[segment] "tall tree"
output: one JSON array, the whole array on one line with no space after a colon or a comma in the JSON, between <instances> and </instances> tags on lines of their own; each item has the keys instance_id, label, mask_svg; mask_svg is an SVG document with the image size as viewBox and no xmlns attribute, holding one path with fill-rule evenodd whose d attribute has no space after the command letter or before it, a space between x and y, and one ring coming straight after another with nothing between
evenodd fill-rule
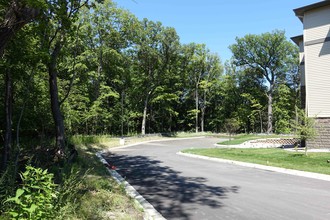
<instances>
[{"instance_id":1,"label":"tall tree","mask_svg":"<svg viewBox=\"0 0 330 220\"><path fill-rule=\"evenodd\" d=\"M271 33L266 33L258 35L249 34L242 38L236 38L236 43L230 46L235 62L239 66L248 67L260 72L263 76L267 83L268 89L267 93L268 101L268 112L267 133L273 133L273 112L272 108L273 100L273 95L276 84L278 84L280 78L284 76L288 71L286 64L289 60L293 59L294 55L296 52L296 48L293 44L286 40L285 32L276 30Z\"/></svg>"},{"instance_id":2,"label":"tall tree","mask_svg":"<svg viewBox=\"0 0 330 220\"><path fill-rule=\"evenodd\" d=\"M200 83L200 88L202 91L202 95L200 98L201 120L201 132L204 132L205 126L205 120L206 108L208 107L209 103L209 94L214 90L216 85L217 85L217 81L219 81L221 76L223 72L223 68L219 57L217 54L212 54L208 53L206 59L206 73Z\"/></svg>"},{"instance_id":3,"label":"tall tree","mask_svg":"<svg viewBox=\"0 0 330 220\"><path fill-rule=\"evenodd\" d=\"M62 49L67 42L67 39L70 34L75 33L73 27L73 23L77 18L79 10L88 3L88 0L63 0L53 1L49 0L47 3L47 10L43 11L42 18L39 23L41 43L41 47L44 54L47 54L44 58L44 62L47 68L49 77L49 88L52 114L55 126L57 153L63 157L68 155L66 155L68 149L66 143L64 122L60 107L60 103L58 83L58 64Z\"/></svg>"},{"instance_id":4,"label":"tall tree","mask_svg":"<svg viewBox=\"0 0 330 220\"><path fill-rule=\"evenodd\" d=\"M136 66L137 74L134 80L136 84L134 85L141 91L135 91L143 95L142 99L143 107L141 130L142 135L144 135L146 131L146 123L148 110L151 98L152 99L157 86L161 85L162 78L161 67L160 51L161 43L161 36L163 27L160 22L155 22L144 19L141 23L141 27L139 31L139 40L136 45L137 61Z\"/></svg>"},{"instance_id":5,"label":"tall tree","mask_svg":"<svg viewBox=\"0 0 330 220\"><path fill-rule=\"evenodd\" d=\"M194 109L189 111L191 116L195 119L195 132L197 133L199 130L199 112L200 114L199 106L200 94L199 92L200 88L200 84L204 76L207 75L206 68L207 68L206 59L209 52L205 44L199 44L191 43L184 46L184 55L187 62L186 65L187 77L189 85L188 92L189 93L193 94L194 100Z\"/></svg>"},{"instance_id":6,"label":"tall tree","mask_svg":"<svg viewBox=\"0 0 330 220\"><path fill-rule=\"evenodd\" d=\"M85 100L80 100L85 103L85 111L81 115L81 120L86 127L85 132L94 134L108 132L118 134L119 130L123 131L126 93L129 86L130 76L130 64L132 59L129 55L132 48L133 40L136 36L134 32L140 24L136 17L127 11L117 8L113 2L109 0L105 0L104 2L95 4L92 10L85 10L80 14L78 23L81 27L79 32L79 36L81 40L81 45L83 52L80 56L78 64L86 67L83 74L84 80L79 80L79 88L75 89L75 92L79 92ZM71 109L71 114L79 110L78 106Z\"/></svg>"},{"instance_id":7,"label":"tall tree","mask_svg":"<svg viewBox=\"0 0 330 220\"><path fill-rule=\"evenodd\" d=\"M151 100L151 104L153 108L153 113L150 117L154 120L152 124L158 125L154 129L154 131L171 131L173 123L178 114L174 106L178 103L180 91L179 90L181 84L180 81L180 74L177 67L178 67L179 49L180 47L179 38L174 28L168 27L164 27L161 33L160 46L159 50L160 60L160 70L162 79L160 83L157 87L154 94L153 100ZM160 120L156 120L157 117Z\"/></svg>"}]
</instances>

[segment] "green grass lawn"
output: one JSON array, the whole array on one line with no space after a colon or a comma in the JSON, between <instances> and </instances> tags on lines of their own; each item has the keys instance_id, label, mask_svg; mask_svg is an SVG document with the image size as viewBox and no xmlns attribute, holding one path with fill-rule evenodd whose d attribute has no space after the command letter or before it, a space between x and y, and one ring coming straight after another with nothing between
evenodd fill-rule
<instances>
[{"instance_id":1,"label":"green grass lawn","mask_svg":"<svg viewBox=\"0 0 330 220\"><path fill-rule=\"evenodd\" d=\"M260 139L273 138L292 138L292 136L286 136L273 134L271 135L256 135L244 134L240 135L236 135L231 137L233 139L219 143L217 144L226 145L236 145L241 144L247 141Z\"/></svg>"},{"instance_id":2,"label":"green grass lawn","mask_svg":"<svg viewBox=\"0 0 330 220\"><path fill-rule=\"evenodd\" d=\"M274 148L260 149L240 149L236 148L228 149L210 148L212 149L189 149L182 152L188 153L195 154L212 157L219 158L234 160L253 163L265 165L285 168L306 171L318 173L326 174L330 175L330 163L327 163L327 160L330 160L330 153L308 153L307 156L300 152L291 152L281 149Z\"/></svg>"}]
</instances>

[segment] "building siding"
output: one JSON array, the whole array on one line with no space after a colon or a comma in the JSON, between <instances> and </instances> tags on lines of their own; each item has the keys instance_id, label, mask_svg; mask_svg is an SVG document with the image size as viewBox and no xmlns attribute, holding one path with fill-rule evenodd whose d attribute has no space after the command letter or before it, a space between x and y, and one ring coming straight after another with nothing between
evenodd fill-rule
<instances>
[{"instance_id":1,"label":"building siding","mask_svg":"<svg viewBox=\"0 0 330 220\"><path fill-rule=\"evenodd\" d=\"M330 94L329 90L330 74L330 42L325 42L325 38L330 37L330 6L306 12L304 16L304 40L305 68L306 76L305 74L306 88L306 109L309 117L330 117Z\"/></svg>"},{"instance_id":2,"label":"building siding","mask_svg":"<svg viewBox=\"0 0 330 220\"><path fill-rule=\"evenodd\" d=\"M310 11L307 11L304 15L303 21L304 35L304 42L317 39L324 37L327 34L329 30L330 18L329 13L330 15L330 6L329 6L321 8Z\"/></svg>"},{"instance_id":3,"label":"building siding","mask_svg":"<svg viewBox=\"0 0 330 220\"><path fill-rule=\"evenodd\" d=\"M302 107L305 107L308 117L313 117L316 121L315 128L318 133L317 137L313 140L308 140L306 143L309 148L330 148L330 88L329 84L330 80L330 1L322 1L317 3L302 7L294 10L296 14L303 23L303 49L299 43L300 52L305 52L300 54L300 68L302 76L301 79L301 93Z\"/></svg>"},{"instance_id":4,"label":"building siding","mask_svg":"<svg viewBox=\"0 0 330 220\"><path fill-rule=\"evenodd\" d=\"M323 47L330 47L330 42L325 44L318 44L307 46L305 48L305 52L306 58L305 62L306 80L306 90L307 106L307 110L308 116L313 117L330 117L330 94L329 90L330 74L330 54L320 55Z\"/></svg>"}]
</instances>

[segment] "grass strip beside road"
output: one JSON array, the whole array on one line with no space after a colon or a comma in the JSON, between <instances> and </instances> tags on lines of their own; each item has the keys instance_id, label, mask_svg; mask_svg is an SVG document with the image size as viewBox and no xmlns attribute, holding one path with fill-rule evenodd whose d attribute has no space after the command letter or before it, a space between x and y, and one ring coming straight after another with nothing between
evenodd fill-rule
<instances>
[{"instance_id":1,"label":"grass strip beside road","mask_svg":"<svg viewBox=\"0 0 330 220\"><path fill-rule=\"evenodd\" d=\"M261 139L284 138L293 138L293 136L287 136L272 134L274 135L256 135L245 134L241 135L237 135L230 137L233 139L231 140L230 140L218 143L218 144L225 145L236 145L241 144L247 141Z\"/></svg>"},{"instance_id":2,"label":"grass strip beside road","mask_svg":"<svg viewBox=\"0 0 330 220\"><path fill-rule=\"evenodd\" d=\"M185 153L189 153L193 154L225 159L240 161L271 166L284 168L305 171L330 175L330 163L326 162L330 159L330 153L308 153L307 156L300 152L296 152L288 151L281 149L274 148L258 149L240 149L234 148L226 149L214 148L209 149L189 149L182 151Z\"/></svg>"}]
</instances>

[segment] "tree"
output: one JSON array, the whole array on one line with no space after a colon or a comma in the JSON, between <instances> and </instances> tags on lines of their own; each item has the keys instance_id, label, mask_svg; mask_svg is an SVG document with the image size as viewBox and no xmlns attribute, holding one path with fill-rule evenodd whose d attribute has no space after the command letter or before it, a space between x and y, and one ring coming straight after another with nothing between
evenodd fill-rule
<instances>
[{"instance_id":1,"label":"tree","mask_svg":"<svg viewBox=\"0 0 330 220\"><path fill-rule=\"evenodd\" d=\"M296 134L299 138L300 139L300 143L304 143L309 140L311 141L315 139L317 137L318 133L315 127L315 119L307 116L307 115L304 110L298 109L298 120L293 120L293 126L296 132ZM306 144L305 149L305 155L307 155L307 150L308 148Z\"/></svg>"},{"instance_id":2,"label":"tree","mask_svg":"<svg viewBox=\"0 0 330 220\"><path fill-rule=\"evenodd\" d=\"M12 0L10 1L1 1L0 4L1 9L0 16L0 57L2 57L5 47L12 38L22 27L35 19L40 13L40 9L44 8L45 4L42 0L34 0L36 1L28 0ZM2 14L3 11L5 11L5 14Z\"/></svg>"},{"instance_id":3,"label":"tree","mask_svg":"<svg viewBox=\"0 0 330 220\"><path fill-rule=\"evenodd\" d=\"M232 134L237 132L240 127L240 125L238 121L234 118L229 118L225 120L225 122L224 126L226 130L229 134L230 136L230 140L232 135Z\"/></svg>"},{"instance_id":4,"label":"tree","mask_svg":"<svg viewBox=\"0 0 330 220\"><path fill-rule=\"evenodd\" d=\"M68 150L66 142L64 122L60 107L61 103L62 103L59 97L58 78L58 63L61 55L61 51L67 42L69 35L74 33L73 24L77 17L79 10L88 4L88 0L81 1L79 0L68 1L70 0L52 1L48 0L47 3L47 10L44 10L39 23L39 34L41 42L41 48L44 56L43 61L47 68L49 79L49 89L51 104L51 110L55 126L57 154L61 157L67 156Z\"/></svg>"},{"instance_id":5,"label":"tree","mask_svg":"<svg viewBox=\"0 0 330 220\"><path fill-rule=\"evenodd\" d=\"M23 1L14 0L10 1L0 2L0 56L2 60L3 58L4 52L7 45L22 28L23 27L34 19L39 15L40 10L43 6L42 2L39 0L33 2L31 1ZM5 99L4 103L6 120L5 121L5 130L4 147L2 155L3 156L1 166L2 170L6 168L9 156L9 152L11 148L12 136L12 114L13 109L12 105L13 101L13 68L8 65L4 71L5 73Z\"/></svg>"},{"instance_id":6,"label":"tree","mask_svg":"<svg viewBox=\"0 0 330 220\"><path fill-rule=\"evenodd\" d=\"M294 101L294 96L293 92L291 92L289 87L285 84L281 84L276 88L274 96L274 110L275 128L275 132L278 133L286 134L291 132L291 119L293 119L295 115L294 114L294 107L296 103Z\"/></svg>"},{"instance_id":7,"label":"tree","mask_svg":"<svg viewBox=\"0 0 330 220\"><path fill-rule=\"evenodd\" d=\"M174 28L168 27L164 27L161 34L161 42L159 50L160 60L160 68L162 80L155 90L154 97L150 104L153 109L151 116L155 125L154 129L159 132L168 131L172 132L172 126L175 125L175 121L178 115L177 109L175 108L179 102L180 89L182 85L182 82L180 82L180 70L178 69L179 59L179 51L180 47L179 38Z\"/></svg>"},{"instance_id":8,"label":"tree","mask_svg":"<svg viewBox=\"0 0 330 220\"><path fill-rule=\"evenodd\" d=\"M279 78L284 78L289 71L287 64L290 60L294 59L298 63L296 59L297 48L293 44L286 40L284 32L276 30L271 33L266 33L258 35L249 34L242 38L236 38L236 43L230 46L230 48L233 53L235 64L244 68L250 68L261 73L268 87L267 95L268 99L268 112L267 133L273 133L273 112L272 108L273 100L273 95L275 87L279 82Z\"/></svg>"},{"instance_id":9,"label":"tree","mask_svg":"<svg viewBox=\"0 0 330 220\"><path fill-rule=\"evenodd\" d=\"M92 10L86 9L81 13L76 25L80 27L79 34L79 47L82 52L79 55L77 65L83 67L76 82L79 86L72 91L81 97L78 100L76 95L68 98L77 101L84 105L84 111L78 106L73 106L68 103L66 105L70 112L70 116L77 116L75 120L78 127L82 127L81 131L85 133L92 134L106 133L110 132L115 134L119 134L119 130L123 132L126 109L127 93L130 84L132 72L132 58L131 53L136 35L133 30L138 30L140 24L136 17L127 11L115 7L115 4L109 0L95 4ZM80 126L82 122L85 126Z\"/></svg>"},{"instance_id":10,"label":"tree","mask_svg":"<svg viewBox=\"0 0 330 220\"><path fill-rule=\"evenodd\" d=\"M172 102L176 97L175 93L170 94L167 87L171 80L170 78L175 75L175 69L171 65L176 62L179 39L174 29L172 28L163 27L160 22L154 22L144 19L141 23L136 44L134 46L134 72L131 78L133 87L131 93L131 97L135 96L135 101L138 101L143 104L141 131L142 135L146 134L147 115L153 102L158 102L161 100L165 102ZM167 108L168 112L175 114L172 110Z\"/></svg>"},{"instance_id":11,"label":"tree","mask_svg":"<svg viewBox=\"0 0 330 220\"><path fill-rule=\"evenodd\" d=\"M218 80L220 80L220 77L223 71L223 70L220 59L217 54L207 54L206 61L206 73L200 83L200 88L202 91L202 95L200 98L201 119L201 132L204 132L205 126L205 119L206 109L209 105L209 102L208 97L212 91L215 87Z\"/></svg>"},{"instance_id":12,"label":"tree","mask_svg":"<svg viewBox=\"0 0 330 220\"><path fill-rule=\"evenodd\" d=\"M263 117L265 108L263 107L266 105L267 101L266 93L267 89L265 85L263 84L262 75L255 71L251 69L241 69L236 72L237 83L238 85L238 90L240 94L240 100L237 112L237 117L241 124L242 128L244 128L245 132L256 132L256 125L259 121L260 127L260 132L263 133Z\"/></svg>"},{"instance_id":13,"label":"tree","mask_svg":"<svg viewBox=\"0 0 330 220\"><path fill-rule=\"evenodd\" d=\"M238 68L231 62L226 62L224 66L225 70L225 74L222 76L217 84L217 88L212 98L214 104L212 107L214 110L213 117L210 124L216 127L215 131L221 131L226 132L225 126L225 120L229 118L237 118L238 114L237 112L241 101L239 88L238 77Z\"/></svg>"},{"instance_id":14,"label":"tree","mask_svg":"<svg viewBox=\"0 0 330 220\"><path fill-rule=\"evenodd\" d=\"M199 124L200 102L200 89L201 83L204 78L206 79L209 73L207 69L207 57L210 53L209 49L207 49L205 44L198 44L192 43L184 46L184 55L186 56L187 62L186 66L187 76L189 87L188 92L193 94L195 107L194 109L189 110L189 114L195 119L195 132L197 133L199 130ZM208 88L205 81L203 87Z\"/></svg>"}]
</instances>

